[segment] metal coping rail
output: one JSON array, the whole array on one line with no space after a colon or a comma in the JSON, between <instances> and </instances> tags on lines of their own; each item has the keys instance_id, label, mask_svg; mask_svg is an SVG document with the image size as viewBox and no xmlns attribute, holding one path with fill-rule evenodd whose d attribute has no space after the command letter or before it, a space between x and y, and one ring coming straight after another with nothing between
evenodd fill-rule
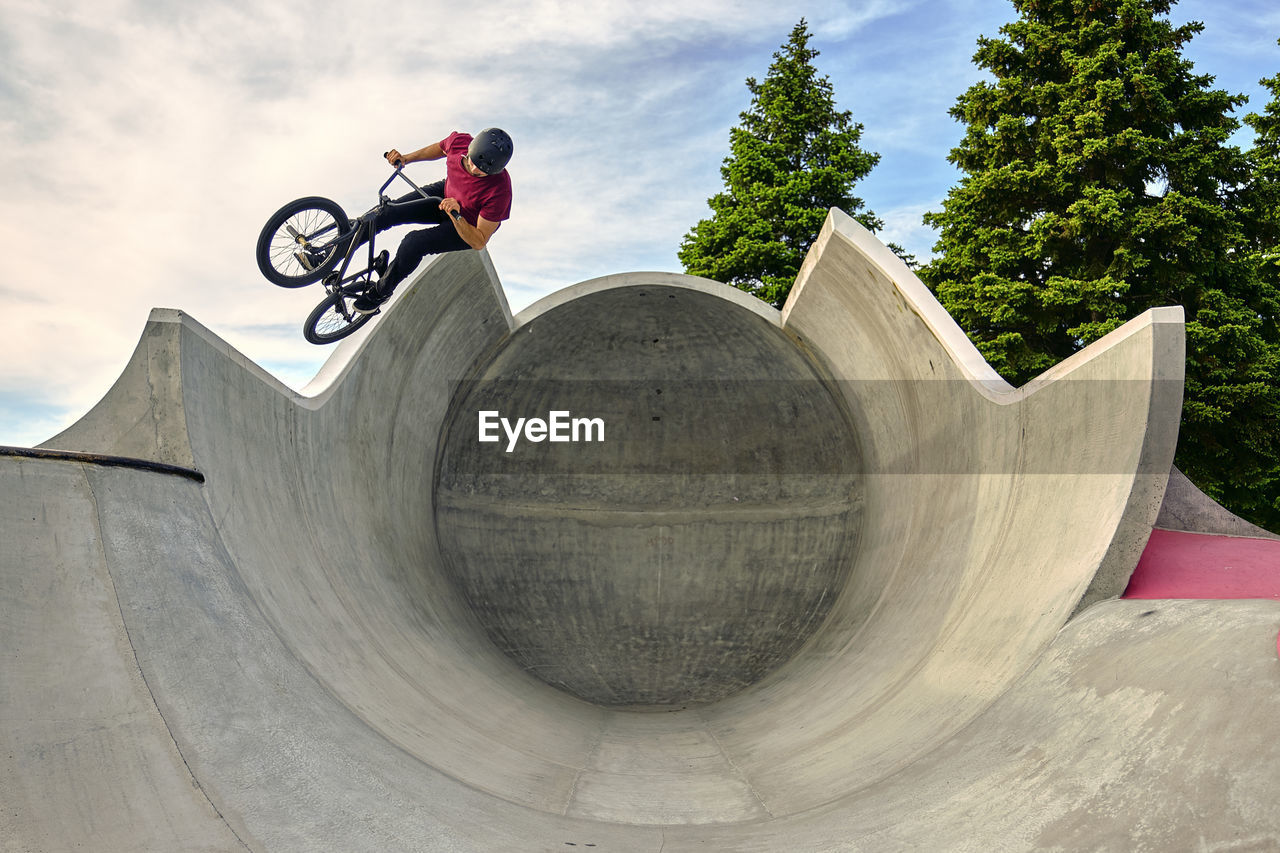
<instances>
[{"instance_id":1,"label":"metal coping rail","mask_svg":"<svg viewBox=\"0 0 1280 853\"><path fill-rule=\"evenodd\" d=\"M196 469L150 460L79 451L17 447L0 445L0 457L10 457L72 461L104 466L123 467L185 477L198 483L205 483L204 474Z\"/></svg>"}]
</instances>

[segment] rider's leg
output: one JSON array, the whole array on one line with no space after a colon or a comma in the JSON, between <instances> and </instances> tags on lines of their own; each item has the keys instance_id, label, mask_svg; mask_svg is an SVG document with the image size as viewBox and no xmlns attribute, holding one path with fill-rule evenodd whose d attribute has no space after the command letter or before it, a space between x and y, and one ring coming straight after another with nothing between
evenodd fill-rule
<instances>
[{"instance_id":1,"label":"rider's leg","mask_svg":"<svg viewBox=\"0 0 1280 853\"><path fill-rule=\"evenodd\" d=\"M453 225L450 223L411 232L404 237L389 267L378 283L378 289L383 297L389 296L397 285L418 267L422 260L429 255L462 250L470 248L457 232Z\"/></svg>"},{"instance_id":2,"label":"rider's leg","mask_svg":"<svg viewBox=\"0 0 1280 853\"><path fill-rule=\"evenodd\" d=\"M447 222L448 218L438 207L438 203L426 201L416 190L394 200L395 205L379 213L374 219L374 231L378 233L400 225L411 224L426 224L431 225ZM443 197L444 180L422 187L426 194L437 197ZM337 240L336 247L340 257L348 251L349 236ZM362 237L356 245L358 247L368 242L372 235L368 232L363 232Z\"/></svg>"},{"instance_id":3,"label":"rider's leg","mask_svg":"<svg viewBox=\"0 0 1280 853\"><path fill-rule=\"evenodd\" d=\"M378 282L355 301L354 306L358 311L370 311L389 298L399 283L416 269L426 255L470 249L451 223L411 232L404 237L391 264Z\"/></svg>"},{"instance_id":4,"label":"rider's leg","mask_svg":"<svg viewBox=\"0 0 1280 853\"><path fill-rule=\"evenodd\" d=\"M398 225L413 224L439 224L447 221L447 216L438 208L438 202L425 200L416 190L394 200L394 205L379 213L376 219L376 231L381 232ZM439 198L443 197L444 180L421 187L427 195Z\"/></svg>"}]
</instances>

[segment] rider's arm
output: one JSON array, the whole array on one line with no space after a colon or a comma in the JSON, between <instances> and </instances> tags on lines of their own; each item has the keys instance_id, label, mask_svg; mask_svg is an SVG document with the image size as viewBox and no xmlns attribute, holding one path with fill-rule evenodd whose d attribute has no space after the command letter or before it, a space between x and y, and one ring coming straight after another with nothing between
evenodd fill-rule
<instances>
[{"instance_id":1,"label":"rider's arm","mask_svg":"<svg viewBox=\"0 0 1280 853\"><path fill-rule=\"evenodd\" d=\"M483 249L499 226L501 222L488 221L482 215L477 217L477 226L473 226L459 215L460 205L456 198L445 198L440 203L439 208L449 215L457 232L470 247L477 250Z\"/></svg>"},{"instance_id":2,"label":"rider's arm","mask_svg":"<svg viewBox=\"0 0 1280 853\"><path fill-rule=\"evenodd\" d=\"M405 163L436 160L445 157L446 153L439 143L433 143L427 146L407 154L402 154L395 149L388 152L387 157L388 161L394 164L397 159Z\"/></svg>"},{"instance_id":3,"label":"rider's arm","mask_svg":"<svg viewBox=\"0 0 1280 853\"><path fill-rule=\"evenodd\" d=\"M492 222L481 217L478 218L476 226L472 226L464 219L459 216L451 218L456 230L463 239L472 248L478 250L484 249L487 243L499 226L500 222Z\"/></svg>"}]
</instances>

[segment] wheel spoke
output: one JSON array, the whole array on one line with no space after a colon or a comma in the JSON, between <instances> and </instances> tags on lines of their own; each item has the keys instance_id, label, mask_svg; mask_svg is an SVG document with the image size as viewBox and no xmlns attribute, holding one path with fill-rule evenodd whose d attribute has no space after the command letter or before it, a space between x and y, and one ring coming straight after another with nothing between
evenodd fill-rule
<instances>
[{"instance_id":1,"label":"wheel spoke","mask_svg":"<svg viewBox=\"0 0 1280 853\"><path fill-rule=\"evenodd\" d=\"M362 326L371 319L371 315L357 313L351 306L356 296L347 294L335 293L315 308L304 327L305 335L310 342L318 344L332 343L347 336Z\"/></svg>"},{"instance_id":2,"label":"wheel spoke","mask_svg":"<svg viewBox=\"0 0 1280 853\"><path fill-rule=\"evenodd\" d=\"M297 286L314 280L333 259L332 250L348 221L337 206L326 200L317 198L302 200L281 210L273 223L268 225L259 244L259 262L269 277L276 276L276 283L286 286ZM301 252L310 253L305 264L297 255Z\"/></svg>"},{"instance_id":3,"label":"wheel spoke","mask_svg":"<svg viewBox=\"0 0 1280 853\"><path fill-rule=\"evenodd\" d=\"M339 310L340 302L326 312L317 325L317 330L321 335L326 336L330 335L348 325L349 321Z\"/></svg>"}]
</instances>

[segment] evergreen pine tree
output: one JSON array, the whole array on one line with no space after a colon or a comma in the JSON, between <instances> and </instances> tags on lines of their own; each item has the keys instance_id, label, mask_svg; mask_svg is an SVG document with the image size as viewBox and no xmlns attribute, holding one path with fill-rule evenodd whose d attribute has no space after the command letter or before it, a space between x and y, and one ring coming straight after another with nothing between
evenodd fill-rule
<instances>
[{"instance_id":1,"label":"evergreen pine tree","mask_svg":"<svg viewBox=\"0 0 1280 853\"><path fill-rule=\"evenodd\" d=\"M1271 99L1261 113L1250 113L1244 120L1254 130L1255 138L1248 154L1251 168L1250 218L1255 228L1253 235L1258 253L1257 259L1271 269L1274 278L1274 269L1280 265L1280 74L1259 81L1270 93Z\"/></svg>"},{"instance_id":2,"label":"evergreen pine tree","mask_svg":"<svg viewBox=\"0 0 1280 853\"><path fill-rule=\"evenodd\" d=\"M713 216L697 223L684 238L678 257L687 272L729 283L781 308L807 251L817 236L830 207L839 207L873 231L883 225L870 211L862 211L863 201L851 194L854 183L867 175L880 158L858 146L863 126L852 122L850 111L836 111L832 84L811 64L819 52L809 47L810 34L802 18L772 63L763 82L749 77L746 84L752 96L750 107L740 114L741 124L730 131L730 153L720 168L726 189L708 200Z\"/></svg>"},{"instance_id":3,"label":"evergreen pine tree","mask_svg":"<svg viewBox=\"0 0 1280 853\"><path fill-rule=\"evenodd\" d=\"M1280 352L1280 74L1258 81L1270 92L1270 100L1262 113L1251 113L1244 118L1256 135L1248 154L1252 177L1244 193L1251 248L1248 261L1256 276L1255 294L1249 303L1257 315L1249 318L1259 340L1250 360L1255 381L1250 405L1261 428L1248 430L1240 439L1246 450L1228 447L1233 456L1249 462L1254 470L1248 476L1226 481L1217 487L1228 503L1241 508L1239 512L1271 530L1280 530ZM1210 472L1203 473L1202 479L1210 479Z\"/></svg>"},{"instance_id":4,"label":"evergreen pine tree","mask_svg":"<svg viewBox=\"0 0 1280 853\"><path fill-rule=\"evenodd\" d=\"M935 258L921 274L995 368L1018 385L1153 306L1182 305L1187 313L1187 378L1177 463L1201 488L1251 520L1275 526L1276 433L1274 289L1263 287L1253 255L1261 238L1250 202L1248 157L1228 140L1239 124L1229 113L1246 99L1211 87L1212 77L1197 74L1180 52L1203 25L1173 26L1166 17L1174 0L1012 0L1020 18L1001 28L1002 38L981 38L974 61L995 79L973 85L958 100L951 114L968 127L949 159L966 174L926 222L940 229Z\"/></svg>"}]
</instances>

